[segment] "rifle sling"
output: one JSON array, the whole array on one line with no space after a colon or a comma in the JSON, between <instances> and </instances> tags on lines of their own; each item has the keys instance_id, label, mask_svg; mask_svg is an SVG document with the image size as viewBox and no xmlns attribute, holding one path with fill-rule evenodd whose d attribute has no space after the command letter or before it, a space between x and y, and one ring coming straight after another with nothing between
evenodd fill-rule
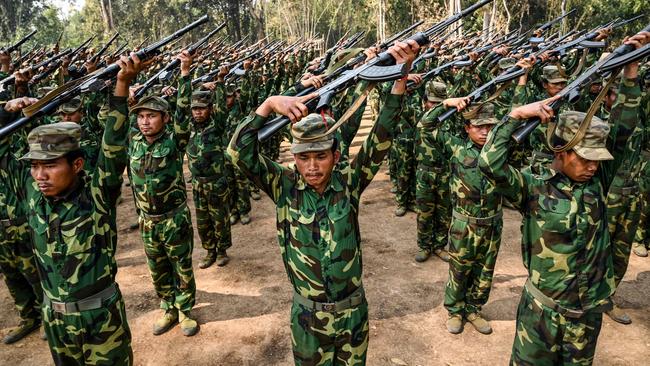
<instances>
[{"instance_id":1,"label":"rifle sling","mask_svg":"<svg viewBox=\"0 0 650 366\"><path fill-rule=\"evenodd\" d=\"M573 138L563 146L554 147L551 142L557 124L553 122L549 122L549 126L547 130L547 137L546 135L547 144L553 152L563 152L571 150L574 147L583 139L594 115L600 108L603 100L619 72L621 71L618 68L612 75L606 84L597 96L591 105Z\"/></svg>"},{"instance_id":2,"label":"rifle sling","mask_svg":"<svg viewBox=\"0 0 650 366\"><path fill-rule=\"evenodd\" d=\"M497 90L487 99L481 102L476 104L474 108L462 114L463 118L467 120L471 119L475 117L478 111L483 105L496 99L510 86L512 81L508 81L501 84Z\"/></svg>"},{"instance_id":3,"label":"rifle sling","mask_svg":"<svg viewBox=\"0 0 650 366\"><path fill-rule=\"evenodd\" d=\"M342 116L336 123L329 127L325 133L309 138L301 138L302 141L307 142L314 141L331 134L335 131L342 125L349 120L350 117L354 114L367 98L369 94L374 88L376 85L376 83L368 83L362 93L355 101L346 111Z\"/></svg>"}]
</instances>

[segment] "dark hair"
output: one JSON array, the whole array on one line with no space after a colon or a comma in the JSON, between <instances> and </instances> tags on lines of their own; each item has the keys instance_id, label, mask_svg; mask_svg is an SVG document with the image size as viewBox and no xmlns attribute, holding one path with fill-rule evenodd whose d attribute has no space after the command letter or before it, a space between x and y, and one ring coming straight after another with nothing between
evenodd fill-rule
<instances>
[{"instance_id":1,"label":"dark hair","mask_svg":"<svg viewBox=\"0 0 650 366\"><path fill-rule=\"evenodd\" d=\"M333 138L333 144L331 148L332 153L335 153L337 151L338 147L339 143L338 145L338 140L337 138Z\"/></svg>"},{"instance_id":2,"label":"dark hair","mask_svg":"<svg viewBox=\"0 0 650 366\"><path fill-rule=\"evenodd\" d=\"M70 165L72 165L74 161L78 159L79 158L85 158L85 154L84 153L81 149L76 149L78 150L74 150L67 153L63 156Z\"/></svg>"}]
</instances>

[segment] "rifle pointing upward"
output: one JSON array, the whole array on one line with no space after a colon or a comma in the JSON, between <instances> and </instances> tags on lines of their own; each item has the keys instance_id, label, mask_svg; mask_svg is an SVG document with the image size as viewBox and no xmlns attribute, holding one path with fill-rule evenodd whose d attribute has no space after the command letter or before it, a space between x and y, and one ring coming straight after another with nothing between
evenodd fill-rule
<instances>
[{"instance_id":1,"label":"rifle pointing upward","mask_svg":"<svg viewBox=\"0 0 650 366\"><path fill-rule=\"evenodd\" d=\"M9 54L16 50L23 44L29 40L37 31L35 30L11 46L5 49L0 50L1 51L6 53Z\"/></svg>"}]
</instances>

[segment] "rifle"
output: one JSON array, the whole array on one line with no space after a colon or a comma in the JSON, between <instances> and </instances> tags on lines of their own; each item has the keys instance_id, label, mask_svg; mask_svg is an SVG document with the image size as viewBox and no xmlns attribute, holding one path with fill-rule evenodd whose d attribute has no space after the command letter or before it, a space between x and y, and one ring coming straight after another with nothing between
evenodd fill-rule
<instances>
[{"instance_id":1,"label":"rifle","mask_svg":"<svg viewBox=\"0 0 650 366\"><path fill-rule=\"evenodd\" d=\"M84 52L87 46L96 36L95 37L94 35L90 37L75 49L72 51L70 59L71 59L70 63L72 64L78 60L76 58L83 50ZM68 71L69 73L77 71L76 70L76 66L72 65L68 67Z\"/></svg>"},{"instance_id":2,"label":"rifle","mask_svg":"<svg viewBox=\"0 0 650 366\"><path fill-rule=\"evenodd\" d=\"M120 68L115 62L105 68L94 72L80 79L74 80L54 91L49 93L35 104L23 110L24 117L19 118L0 128L0 136L4 137L32 120L49 114L55 111L61 104L65 103L81 93L91 91L97 91L102 89L106 85L106 81L116 76ZM174 40L179 38L200 25L208 22L208 16L206 15L178 30L174 33L152 44L137 52L136 54L140 60L144 61L160 53L160 49Z\"/></svg>"},{"instance_id":3,"label":"rifle","mask_svg":"<svg viewBox=\"0 0 650 366\"><path fill-rule=\"evenodd\" d=\"M559 22L563 19L567 17L577 11L577 9L575 8L573 9L567 13L556 18L544 24L538 28L536 32L540 33L541 34L550 28L555 24Z\"/></svg>"},{"instance_id":4,"label":"rifle","mask_svg":"<svg viewBox=\"0 0 650 366\"><path fill-rule=\"evenodd\" d=\"M624 65L644 58L650 55L650 44L644 46L638 49L633 46L623 44L618 47L609 55L596 63L564 88L557 94L561 97L549 104L557 113L561 105L566 102L574 103L580 98L580 91L584 86L589 85L600 76ZM520 144L541 122L538 117L528 120L512 134L513 140ZM641 31L650 31L650 24Z\"/></svg>"},{"instance_id":5,"label":"rifle","mask_svg":"<svg viewBox=\"0 0 650 366\"><path fill-rule=\"evenodd\" d=\"M138 44L138 45L135 49L139 50L140 49L142 48L144 44L148 41L150 37L148 36L146 36L142 42Z\"/></svg>"},{"instance_id":6,"label":"rifle","mask_svg":"<svg viewBox=\"0 0 650 366\"><path fill-rule=\"evenodd\" d=\"M181 62L179 59L174 59L154 75L145 82L141 88L137 90L134 96L135 99L138 100L145 94L148 89L152 86L160 79L164 79L171 70L173 70L179 66ZM194 55L198 49L204 45L212 36L225 27L226 23L224 22L218 26L204 37L188 47L187 50L191 55Z\"/></svg>"},{"instance_id":7,"label":"rifle","mask_svg":"<svg viewBox=\"0 0 650 366\"><path fill-rule=\"evenodd\" d=\"M18 49L23 44L33 37L33 35L38 31L36 30L35 30L30 33L14 44L13 45L6 48L1 49L0 52L3 52L9 54Z\"/></svg>"},{"instance_id":8,"label":"rifle","mask_svg":"<svg viewBox=\"0 0 650 366\"><path fill-rule=\"evenodd\" d=\"M34 46L32 49L23 55L17 60L13 62L13 66L15 70L16 69L19 68L21 64L27 60L32 58L35 54L37 47L38 46Z\"/></svg>"},{"instance_id":9,"label":"rifle","mask_svg":"<svg viewBox=\"0 0 650 366\"><path fill-rule=\"evenodd\" d=\"M36 71L42 67L46 66L51 63L58 60L63 57L71 53L70 49L64 51L34 65L28 68L29 71L32 72ZM0 81L0 89L6 89L6 86L14 84L15 80L15 75L11 75Z\"/></svg>"},{"instance_id":10,"label":"rifle","mask_svg":"<svg viewBox=\"0 0 650 366\"><path fill-rule=\"evenodd\" d=\"M645 17L645 14L640 14L636 16L626 20L623 20L612 25L612 28L615 28L623 26L642 18Z\"/></svg>"},{"instance_id":11,"label":"rifle","mask_svg":"<svg viewBox=\"0 0 650 366\"><path fill-rule=\"evenodd\" d=\"M395 64L395 59L385 50L376 57L365 64L353 70L349 70L317 91L317 96L304 102L309 112L320 111L329 108L332 98L339 93L361 80L376 82L395 80L404 76L408 71L405 64ZM475 4L453 15L423 31L416 34L409 39L416 41L421 46L427 45L430 41L430 37L443 31L452 24L492 1L493 0L481 0ZM282 115L265 124L258 132L258 140L263 141L288 124L290 120Z\"/></svg>"},{"instance_id":12,"label":"rifle","mask_svg":"<svg viewBox=\"0 0 650 366\"><path fill-rule=\"evenodd\" d=\"M91 63L95 63L100 60L100 59L110 46L115 40L119 35L119 32L116 32L104 45L96 54L90 57L89 62ZM78 77L85 75L87 72L86 66L82 66L78 71Z\"/></svg>"}]
</instances>

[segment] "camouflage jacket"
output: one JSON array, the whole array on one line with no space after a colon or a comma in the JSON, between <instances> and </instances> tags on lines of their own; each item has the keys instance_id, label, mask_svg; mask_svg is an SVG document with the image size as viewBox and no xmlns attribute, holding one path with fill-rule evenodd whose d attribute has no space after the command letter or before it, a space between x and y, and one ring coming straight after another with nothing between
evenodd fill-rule
<instances>
[{"instance_id":1,"label":"camouflage jacket","mask_svg":"<svg viewBox=\"0 0 650 366\"><path fill-rule=\"evenodd\" d=\"M14 242L18 239L18 235L17 227L24 224L27 218L27 212L26 201L22 187L24 184L24 180L29 174L29 167L19 161L18 158L24 151L16 152L17 146L13 140L15 135L11 135L0 140L0 245L9 242Z\"/></svg>"},{"instance_id":2,"label":"camouflage jacket","mask_svg":"<svg viewBox=\"0 0 650 366\"><path fill-rule=\"evenodd\" d=\"M109 108L103 108L99 118L104 121L106 127L96 167L91 175L81 175L77 186L64 197L57 199L44 197L40 192L36 183L29 176L25 187L29 205L29 224L32 229L33 240L39 274L44 292L50 298L57 301L70 302L85 298L98 292L114 282L117 269L115 254L117 240L116 219L116 203L121 191L122 177L127 161L126 155L128 130L126 98L111 97Z\"/></svg>"},{"instance_id":3,"label":"camouflage jacket","mask_svg":"<svg viewBox=\"0 0 650 366\"><path fill-rule=\"evenodd\" d=\"M430 168L437 168L444 172L449 171L449 160L446 156L440 143L432 138L432 133L439 129L459 138L464 136L464 132L461 132L462 123L458 122L456 115L442 123L437 123L437 118L442 112L433 107L422 115L417 125L417 129L415 139L416 143L415 150L418 166Z\"/></svg>"},{"instance_id":4,"label":"camouflage jacket","mask_svg":"<svg viewBox=\"0 0 650 366\"><path fill-rule=\"evenodd\" d=\"M173 123L172 128L164 128L160 136L150 144L138 130L133 130L130 137L129 152L130 162L129 167L136 207L144 213L154 215L163 214L178 207L186 202L186 189L182 167L184 154L190 134L190 126L191 112L190 108L191 90L191 80L188 76L179 80L178 89L177 107L171 119Z\"/></svg>"},{"instance_id":5,"label":"camouflage jacket","mask_svg":"<svg viewBox=\"0 0 650 366\"><path fill-rule=\"evenodd\" d=\"M360 196L378 171L391 143L393 128L400 110L401 96L389 95L378 119L355 159L343 162L334 168L329 185L321 195L308 186L295 168L288 168L274 162L260 154L257 132L267 119L259 116L250 116L241 123L229 145L228 152L232 160L248 178L269 195L276 205L278 238L286 271L295 291L301 295L315 301L326 302L338 301L350 295L361 285L362 275L360 236L358 217Z\"/></svg>"},{"instance_id":6,"label":"camouflage jacket","mask_svg":"<svg viewBox=\"0 0 650 366\"><path fill-rule=\"evenodd\" d=\"M228 142L228 136L225 124L213 115L210 119L203 124L193 123L192 133L187 147L188 165L193 178L200 177L215 177L214 182L223 177L225 179L225 167L226 159L225 152Z\"/></svg>"},{"instance_id":7,"label":"camouflage jacket","mask_svg":"<svg viewBox=\"0 0 650 366\"><path fill-rule=\"evenodd\" d=\"M462 138L448 130L438 128L433 130L426 129L422 136L427 145L440 147L443 154L449 158L452 174L450 183L452 206L455 211L468 216L484 218L496 215L501 211L501 195L496 192L493 184L481 174L478 168L478 160L481 149L468 138ZM430 118L435 119L447 109L441 104L434 108L431 112Z\"/></svg>"},{"instance_id":8,"label":"camouflage jacket","mask_svg":"<svg viewBox=\"0 0 650 366\"><path fill-rule=\"evenodd\" d=\"M512 147L511 135L522 122L511 118L496 126L490 134L481 154L479 164L481 170L489 180L497 186L496 190L511 202L523 215L522 236L523 261L533 285L561 306L571 309L591 310L607 305L614 291L613 268L605 202L605 195L625 154L625 144L635 125L640 91L633 81L626 80L620 90L619 98L612 112L610 123L615 123L615 127L611 129L608 149L613 153L615 160L601 162L597 175L585 183L576 183L560 172L548 169L541 175L518 171L507 164L508 153Z\"/></svg>"}]
</instances>

